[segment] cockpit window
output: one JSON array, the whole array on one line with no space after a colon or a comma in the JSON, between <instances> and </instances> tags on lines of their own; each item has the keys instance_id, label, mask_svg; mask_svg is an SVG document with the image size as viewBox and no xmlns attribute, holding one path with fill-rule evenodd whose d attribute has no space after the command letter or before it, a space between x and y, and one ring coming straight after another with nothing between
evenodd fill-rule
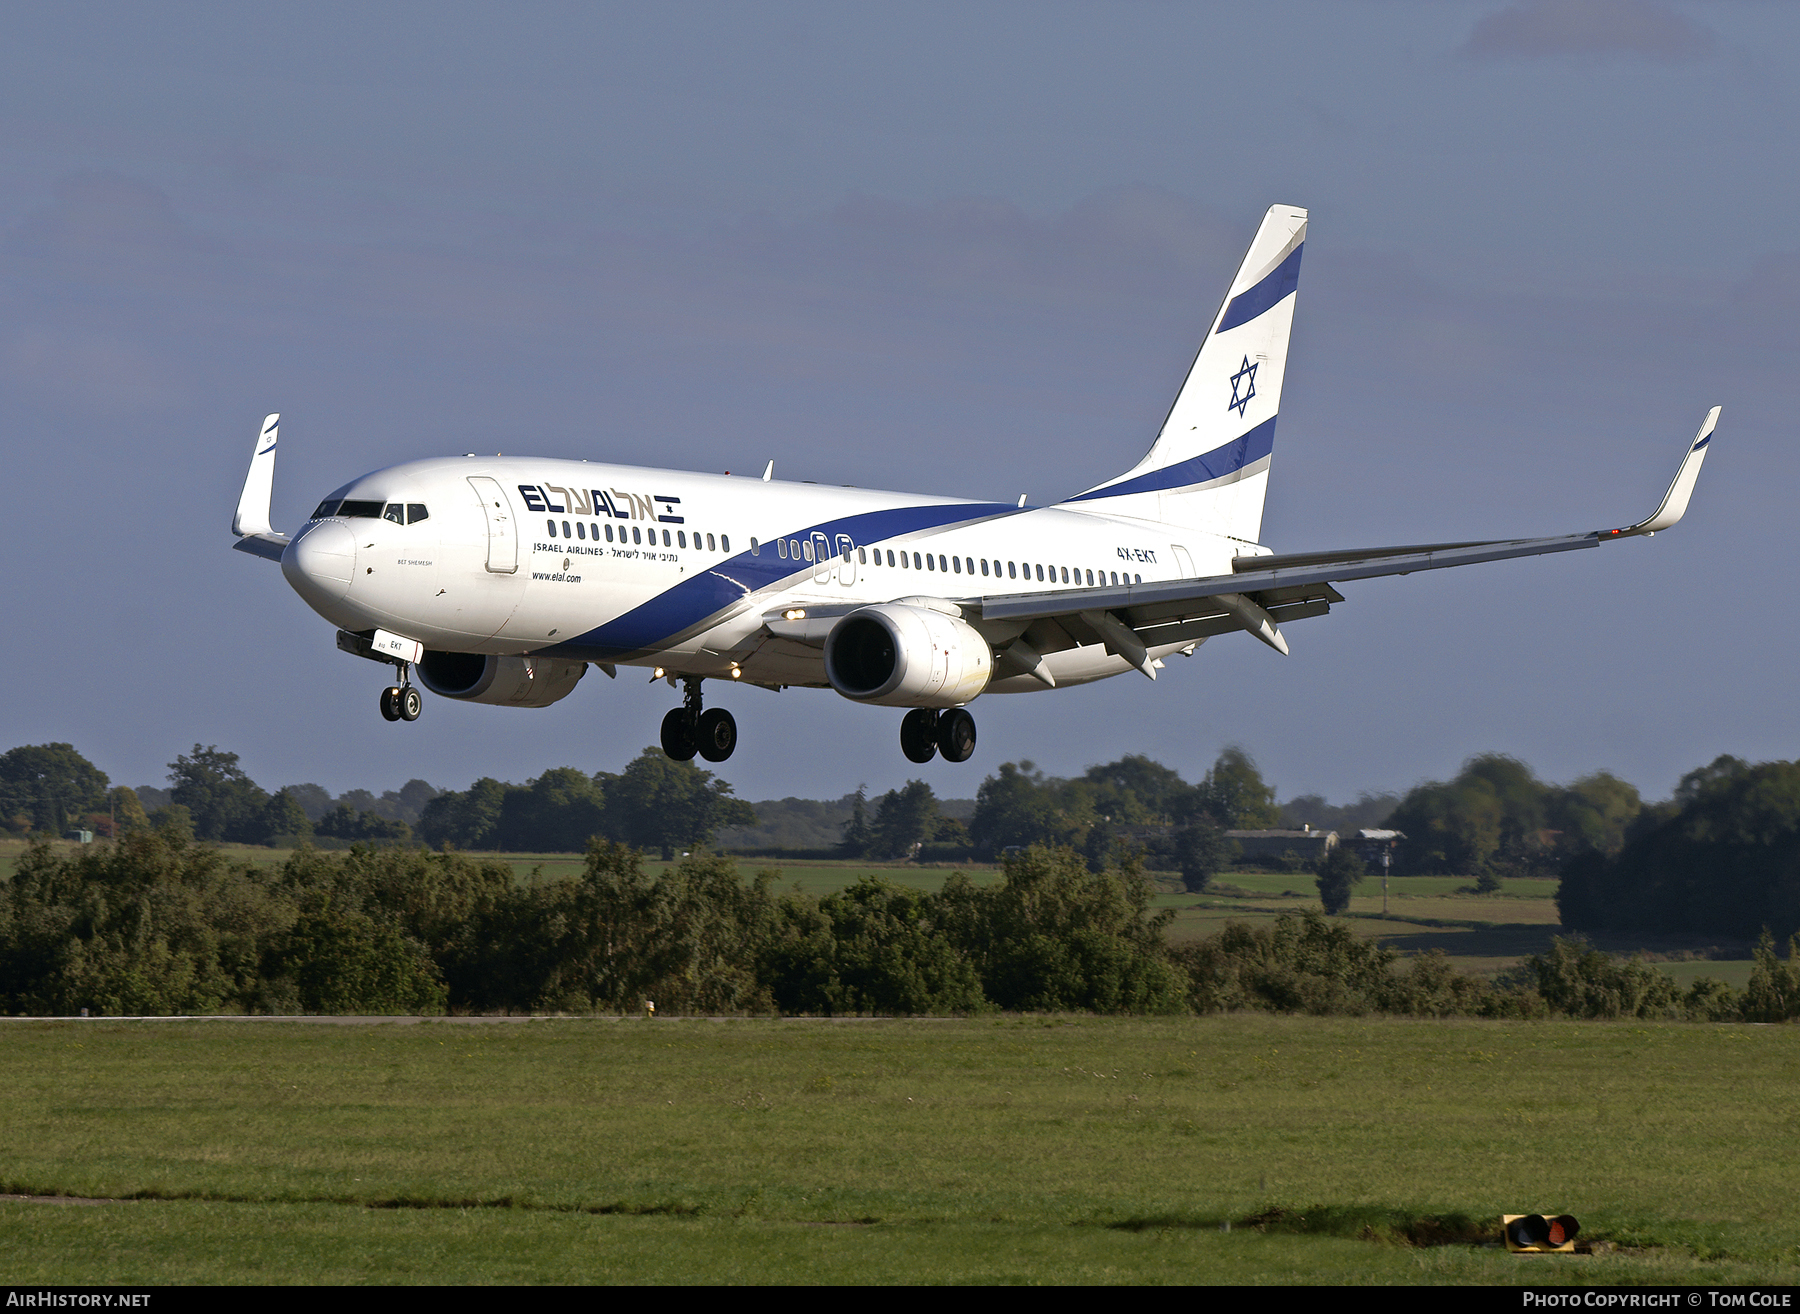
<instances>
[{"instance_id":1,"label":"cockpit window","mask_svg":"<svg viewBox=\"0 0 1800 1314\"><path fill-rule=\"evenodd\" d=\"M345 500L341 504L336 514L343 517L354 518L383 518L384 503L377 501L361 501Z\"/></svg>"},{"instance_id":2,"label":"cockpit window","mask_svg":"<svg viewBox=\"0 0 1800 1314\"><path fill-rule=\"evenodd\" d=\"M405 525L404 504L387 504L382 518L393 523Z\"/></svg>"},{"instance_id":3,"label":"cockpit window","mask_svg":"<svg viewBox=\"0 0 1800 1314\"><path fill-rule=\"evenodd\" d=\"M331 517L337 514L340 503L338 499L327 499L319 504L312 516L313 521Z\"/></svg>"},{"instance_id":4,"label":"cockpit window","mask_svg":"<svg viewBox=\"0 0 1800 1314\"><path fill-rule=\"evenodd\" d=\"M424 504L407 504L407 523L416 524L428 518L428 510Z\"/></svg>"}]
</instances>

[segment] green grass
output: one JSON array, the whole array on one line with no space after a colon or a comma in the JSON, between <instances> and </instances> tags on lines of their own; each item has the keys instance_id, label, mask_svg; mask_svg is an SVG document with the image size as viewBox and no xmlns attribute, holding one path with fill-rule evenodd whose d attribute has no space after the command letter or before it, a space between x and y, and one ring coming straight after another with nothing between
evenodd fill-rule
<instances>
[{"instance_id":1,"label":"green grass","mask_svg":"<svg viewBox=\"0 0 1800 1314\"><path fill-rule=\"evenodd\" d=\"M0 1202L10 1282L1556 1282L1796 1282L1800 1232L1790 1201L1799 1166L1800 1028L1230 1017L1180 1020L1013 1018L911 1022L580 1020L399 1026L233 1023L3 1022L8 1079L0 1089L0 1191L123 1200L91 1207ZM1574 1211L1589 1236L1627 1250L1566 1260L1522 1260L1470 1243L1415 1247L1407 1235L1492 1236L1500 1211Z\"/></svg>"}]
</instances>

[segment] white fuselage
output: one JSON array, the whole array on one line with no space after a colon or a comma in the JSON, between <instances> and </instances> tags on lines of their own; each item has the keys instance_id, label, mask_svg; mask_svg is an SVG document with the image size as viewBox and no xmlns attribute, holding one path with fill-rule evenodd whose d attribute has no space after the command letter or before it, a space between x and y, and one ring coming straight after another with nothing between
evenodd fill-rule
<instances>
[{"instance_id":1,"label":"white fuselage","mask_svg":"<svg viewBox=\"0 0 1800 1314\"><path fill-rule=\"evenodd\" d=\"M735 678L768 685L826 685L817 634L787 639L764 628L770 613L840 614L852 606L914 597L961 602L1100 584L1142 583L1230 572L1232 558L1265 549L1205 532L1060 507L1039 508L565 460L462 457L411 462L365 475L332 495L281 556L285 575L311 607L345 631L386 630L438 651L552 657L663 668L669 674ZM1080 683L1132 669L1100 645L1085 645L1047 656L1056 684ZM994 693L1048 688L1041 679L1011 674L987 686Z\"/></svg>"}]
</instances>

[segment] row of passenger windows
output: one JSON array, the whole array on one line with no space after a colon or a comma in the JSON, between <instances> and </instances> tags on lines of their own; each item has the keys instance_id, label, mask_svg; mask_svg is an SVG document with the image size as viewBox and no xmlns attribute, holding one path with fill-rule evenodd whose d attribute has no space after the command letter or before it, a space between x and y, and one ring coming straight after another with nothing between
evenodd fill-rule
<instances>
[{"instance_id":1,"label":"row of passenger windows","mask_svg":"<svg viewBox=\"0 0 1800 1314\"><path fill-rule=\"evenodd\" d=\"M602 539L603 527L597 523L562 520L560 524L560 537L598 541ZM701 550L704 542L704 550L731 552L729 536L695 531L691 534L693 549ZM689 535L687 531L662 529L661 546L689 548ZM604 525L604 541L626 543L626 528L618 526L616 540L613 524ZM643 545L646 531L641 526L633 526L630 531L630 542ZM546 520L549 538L559 537L558 521ZM656 546L658 530L653 527L647 531L649 545Z\"/></svg>"},{"instance_id":2,"label":"row of passenger windows","mask_svg":"<svg viewBox=\"0 0 1800 1314\"><path fill-rule=\"evenodd\" d=\"M1120 573L1044 564L978 559L957 557L920 553L890 550L857 548L858 562L880 566L976 575L999 578L1004 565L1005 578L1092 585L1121 584ZM422 522L429 514L425 504L386 504L376 501L326 499L313 513L313 521L334 516L383 519L401 525ZM546 520L548 536L625 543L626 529L607 524L562 520ZM777 539L774 545L780 559L815 561L814 543L795 539ZM693 549L711 551L731 552L729 535L692 533ZM661 529L661 546L689 548L688 531ZM635 525L630 530L632 544L644 544L644 529ZM758 556L765 545L753 537L749 543L752 554ZM1126 572L1124 584L1141 583L1143 577ZM657 528L648 529L649 545L657 545ZM848 547L841 552L847 562Z\"/></svg>"},{"instance_id":3,"label":"row of passenger windows","mask_svg":"<svg viewBox=\"0 0 1800 1314\"><path fill-rule=\"evenodd\" d=\"M858 562L873 565L973 575L1001 578L1003 566L1006 578L1092 586L1121 585L1121 573L1045 564L968 558L913 552L891 550L857 548ZM779 558L814 562L816 553L813 542L795 539L777 539L774 544ZM1126 572L1123 584L1142 583L1142 576ZM752 555L759 555L763 545L753 538L751 544ZM847 563L849 557L849 547L842 547L839 552Z\"/></svg>"},{"instance_id":4,"label":"row of passenger windows","mask_svg":"<svg viewBox=\"0 0 1800 1314\"><path fill-rule=\"evenodd\" d=\"M1005 578L1091 586L1122 583L1120 573L1044 564L969 558L913 552L891 550L857 548L859 563L880 566L917 569L1000 578L1004 565ZM385 504L379 501L327 500L321 503L311 518L317 520L334 516L383 519L398 524L418 523L429 517L425 504ZM563 520L546 520L549 537L625 543L626 527L608 524ZM814 543L795 539L777 539L774 544L780 559L815 561ZM729 535L692 532L692 548L724 553L731 552ZM661 546L689 548L688 531L661 529ZM636 525L630 529L631 543L643 545L645 530ZM757 556L766 545L752 537L749 550ZM1125 573L1124 584L1142 583L1142 576ZM657 528L648 529L649 545L657 545ZM848 547L841 553L848 561Z\"/></svg>"},{"instance_id":5,"label":"row of passenger windows","mask_svg":"<svg viewBox=\"0 0 1800 1314\"><path fill-rule=\"evenodd\" d=\"M384 519L397 524L417 523L428 518L429 514L425 504L387 504L377 501L327 499L318 506L310 519L316 520L333 517Z\"/></svg>"},{"instance_id":6,"label":"row of passenger windows","mask_svg":"<svg viewBox=\"0 0 1800 1314\"><path fill-rule=\"evenodd\" d=\"M1000 578L1004 566L1005 578L1091 586L1120 585L1120 573L1041 563L1033 563L954 557L913 552L909 564L907 551L873 549L873 565L919 569L974 575L979 570L979 575ZM1142 583L1141 575L1134 576L1126 572L1123 584ZM865 557L864 549L858 549L859 560Z\"/></svg>"}]
</instances>

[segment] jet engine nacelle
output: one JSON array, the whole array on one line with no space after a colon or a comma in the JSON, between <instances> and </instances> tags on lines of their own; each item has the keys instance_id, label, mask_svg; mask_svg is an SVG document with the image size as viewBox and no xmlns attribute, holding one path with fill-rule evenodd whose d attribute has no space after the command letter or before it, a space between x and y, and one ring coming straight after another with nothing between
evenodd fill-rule
<instances>
[{"instance_id":1,"label":"jet engine nacelle","mask_svg":"<svg viewBox=\"0 0 1800 1314\"><path fill-rule=\"evenodd\" d=\"M505 656L427 651L415 667L420 683L433 694L457 700L517 707L546 707L568 695L586 672L586 662L530 656Z\"/></svg>"},{"instance_id":2,"label":"jet engine nacelle","mask_svg":"<svg viewBox=\"0 0 1800 1314\"><path fill-rule=\"evenodd\" d=\"M829 631L824 650L825 672L833 688L846 698L873 705L942 708L966 704L985 690L993 673L993 658L987 641L964 620L922 607L891 603L861 608L845 616Z\"/></svg>"}]
</instances>

